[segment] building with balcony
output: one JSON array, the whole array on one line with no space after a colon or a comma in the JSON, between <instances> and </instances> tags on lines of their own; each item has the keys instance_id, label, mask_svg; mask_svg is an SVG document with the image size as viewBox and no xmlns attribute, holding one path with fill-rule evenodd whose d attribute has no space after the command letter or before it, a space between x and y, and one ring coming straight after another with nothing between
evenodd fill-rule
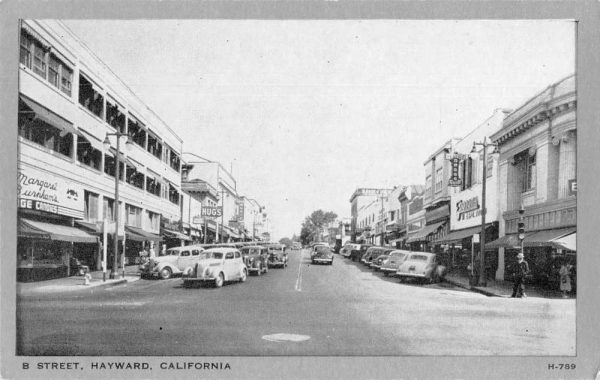
<instances>
[{"instance_id":1,"label":"building with balcony","mask_svg":"<svg viewBox=\"0 0 600 380\"><path fill-rule=\"evenodd\" d=\"M91 51L61 21L51 20L38 21L22 20L20 38L18 137L18 269L19 279L28 280L70 275L70 260L77 259L92 269L101 269L103 260L102 247L107 247L108 268L113 265L113 239L119 235L119 264L138 262L140 250L152 250L161 239L162 222L178 224L181 212L180 163L182 140L171 128L153 112ZM133 140L131 144L120 143L121 153L117 156L116 131L127 135ZM115 206L115 182L117 157L119 162L120 203ZM118 212L120 228L115 232L114 221ZM104 228L110 235L107 241L101 241Z\"/></svg>"},{"instance_id":2,"label":"building with balcony","mask_svg":"<svg viewBox=\"0 0 600 380\"><path fill-rule=\"evenodd\" d=\"M577 104L575 75L571 75L551 85L527 101L506 117L500 130L490 137L500 148L498 184L498 208L501 216L499 226L499 239L488 246L499 248L499 275L509 279L511 267L520 248L520 242L517 236L517 224L520 218L519 209L523 208L526 233L523 243L526 259L529 263L535 280L542 283L550 283L557 287L557 267L560 260L566 260L575 265L577 178L576 163L577 143L576 108Z\"/></svg>"}]
</instances>

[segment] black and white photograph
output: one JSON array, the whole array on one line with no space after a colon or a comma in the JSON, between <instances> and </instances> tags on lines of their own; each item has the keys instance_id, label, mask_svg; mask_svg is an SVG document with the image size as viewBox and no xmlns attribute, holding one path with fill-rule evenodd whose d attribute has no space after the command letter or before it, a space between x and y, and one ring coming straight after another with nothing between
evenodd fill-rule
<instances>
[{"instance_id":1,"label":"black and white photograph","mask_svg":"<svg viewBox=\"0 0 600 380\"><path fill-rule=\"evenodd\" d=\"M14 104L3 145L12 145L10 199L17 207L2 210L2 226L11 225L11 250L3 249L3 278L8 272L14 309L3 309L3 318L12 320L10 347L3 347L21 371L6 378L49 377L160 378L164 377L313 378L346 378L594 378L587 368L599 365L577 360L582 354L582 320L593 320L583 298L599 286L590 278L589 252L577 250L578 214L593 206L578 202L578 174L583 177L581 145L590 148L594 118L580 119L579 36L582 27L574 17L451 18L185 17L174 17L15 17L16 39L5 40L11 66L3 69L17 82L2 94ZM444 372L431 366L438 359L446 364L497 361L504 372ZM531 369L536 376L520 374L514 363L534 357L541 364ZM376 359L375 369L343 374L345 358L364 368ZM245 371L242 363L254 362L265 373ZM316 370L295 370L314 359ZM412 367L420 357L424 361L417 376ZM390 371L400 363L408 369Z\"/></svg>"}]
</instances>

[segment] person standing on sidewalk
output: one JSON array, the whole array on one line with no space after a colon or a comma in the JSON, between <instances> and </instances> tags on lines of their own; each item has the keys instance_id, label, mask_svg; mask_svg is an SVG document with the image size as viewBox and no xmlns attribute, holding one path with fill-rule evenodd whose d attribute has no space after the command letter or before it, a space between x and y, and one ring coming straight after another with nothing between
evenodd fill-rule
<instances>
[{"instance_id":1,"label":"person standing on sidewalk","mask_svg":"<svg viewBox=\"0 0 600 380\"><path fill-rule=\"evenodd\" d=\"M564 260L561 265L559 272L560 280L560 289L562 292L562 298L568 298L568 294L571 290L571 278L570 274L571 270L571 266Z\"/></svg>"},{"instance_id":2,"label":"person standing on sidewalk","mask_svg":"<svg viewBox=\"0 0 600 380\"><path fill-rule=\"evenodd\" d=\"M514 285L513 286L513 291L511 297L513 298L518 297L516 298L526 297L526 294L524 292L524 280L526 276L529 272L529 267L527 261L525 261L523 253L519 253L517 256L517 262L514 269L513 276Z\"/></svg>"}]
</instances>

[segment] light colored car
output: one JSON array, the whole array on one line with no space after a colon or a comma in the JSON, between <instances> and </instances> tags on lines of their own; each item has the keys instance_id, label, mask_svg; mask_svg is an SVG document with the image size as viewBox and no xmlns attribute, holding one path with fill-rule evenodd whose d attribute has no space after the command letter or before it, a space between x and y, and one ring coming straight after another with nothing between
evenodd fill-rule
<instances>
[{"instance_id":1,"label":"light colored car","mask_svg":"<svg viewBox=\"0 0 600 380\"><path fill-rule=\"evenodd\" d=\"M348 258L353 250L359 250L361 245L352 243L348 243L342 247L340 251L340 254L344 257Z\"/></svg>"},{"instance_id":2,"label":"light colored car","mask_svg":"<svg viewBox=\"0 0 600 380\"><path fill-rule=\"evenodd\" d=\"M436 254L425 252L412 252L409 256L399 267L396 273L400 280L402 282L408 279L418 279L425 280L431 283L439 281L445 275L445 267L438 265Z\"/></svg>"},{"instance_id":3,"label":"light colored car","mask_svg":"<svg viewBox=\"0 0 600 380\"><path fill-rule=\"evenodd\" d=\"M167 279L176 274L181 274L193 267L196 261L203 256L204 248L198 245L189 245L191 246L177 247L167 249L163 255L151 258L145 263L139 266L140 273L142 278L153 277L158 277L162 279Z\"/></svg>"},{"instance_id":4,"label":"light colored car","mask_svg":"<svg viewBox=\"0 0 600 380\"><path fill-rule=\"evenodd\" d=\"M316 248L315 246L315 251L311 258L311 262L314 264L319 263L319 264L323 263L331 265L333 264L333 253L331 249L327 246L317 246Z\"/></svg>"},{"instance_id":5,"label":"light colored car","mask_svg":"<svg viewBox=\"0 0 600 380\"><path fill-rule=\"evenodd\" d=\"M402 250L393 250L390 254L386 260L382 262L380 269L382 273L386 276L391 275L389 274L395 275L400 266L408 257L411 253L410 251Z\"/></svg>"},{"instance_id":6,"label":"light colored car","mask_svg":"<svg viewBox=\"0 0 600 380\"><path fill-rule=\"evenodd\" d=\"M222 248L212 248L203 252L204 258L199 259L191 270L184 277L184 286L188 286L197 283L201 283L212 282L216 287L220 287L226 282L238 280L241 282L246 282L248 272L240 251L234 248L220 247Z\"/></svg>"},{"instance_id":7,"label":"light colored car","mask_svg":"<svg viewBox=\"0 0 600 380\"><path fill-rule=\"evenodd\" d=\"M376 270L374 271L379 271L383 262L388 259L390 255L393 250L391 249L386 249L378 255L374 255L371 257L373 257L370 263L370 268Z\"/></svg>"}]
</instances>

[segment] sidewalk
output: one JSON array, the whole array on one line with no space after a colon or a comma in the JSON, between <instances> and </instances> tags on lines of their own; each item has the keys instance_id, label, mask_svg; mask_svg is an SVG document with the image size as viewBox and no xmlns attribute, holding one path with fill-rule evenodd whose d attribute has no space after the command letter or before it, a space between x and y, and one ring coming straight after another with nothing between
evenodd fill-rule
<instances>
[{"instance_id":1,"label":"sidewalk","mask_svg":"<svg viewBox=\"0 0 600 380\"><path fill-rule=\"evenodd\" d=\"M451 273L445 276L444 281L456 286L467 289L492 297L510 297L513 289L513 283L509 281L493 280L488 280L488 281L485 287L476 286L472 287L469 283L469 278L461 275ZM547 289L526 284L525 287L525 293L527 297L550 298L557 299L562 298L562 294L560 291L556 290ZM570 294L569 298L575 299L574 294Z\"/></svg>"},{"instance_id":2,"label":"sidewalk","mask_svg":"<svg viewBox=\"0 0 600 380\"><path fill-rule=\"evenodd\" d=\"M118 278L114 279L109 279L110 269L106 274L106 281L103 281L103 271L98 271L90 272L91 278L89 285L84 285L84 276L73 276L43 281L22 283L17 281L17 294L24 295L51 293L56 293L87 289L92 288L98 288L114 286L132 282L139 280L140 276L138 270L138 265L125 266L125 278L122 277L122 271L118 271Z\"/></svg>"}]
</instances>

